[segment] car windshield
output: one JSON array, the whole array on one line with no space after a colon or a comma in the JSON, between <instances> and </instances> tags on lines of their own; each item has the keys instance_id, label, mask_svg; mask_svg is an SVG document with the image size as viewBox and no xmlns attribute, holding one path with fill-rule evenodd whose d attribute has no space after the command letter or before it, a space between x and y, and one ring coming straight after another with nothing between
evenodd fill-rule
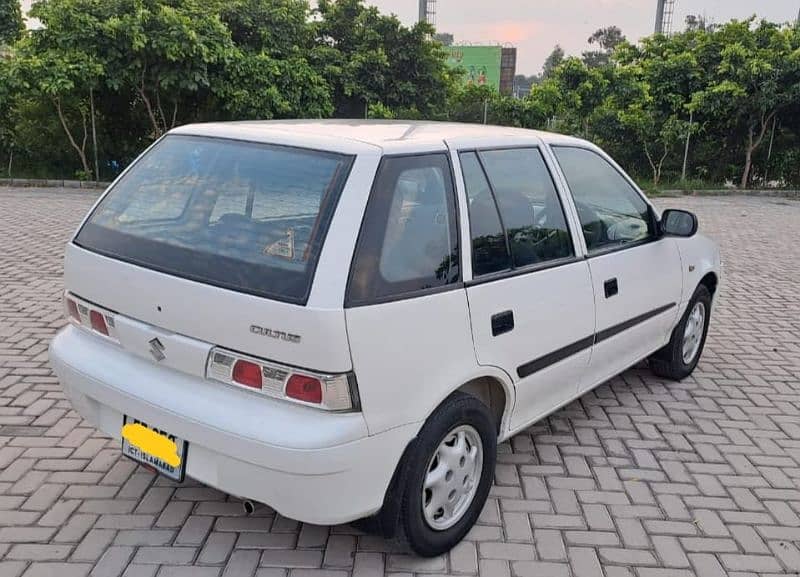
<instances>
[{"instance_id":1,"label":"car windshield","mask_svg":"<svg viewBox=\"0 0 800 577\"><path fill-rule=\"evenodd\" d=\"M352 164L353 157L320 151L207 137L170 135L158 142L118 181L94 211L75 239L76 244L90 250L139 265L205 283L286 301L304 303L307 298L318 256L337 201Z\"/></svg>"}]
</instances>

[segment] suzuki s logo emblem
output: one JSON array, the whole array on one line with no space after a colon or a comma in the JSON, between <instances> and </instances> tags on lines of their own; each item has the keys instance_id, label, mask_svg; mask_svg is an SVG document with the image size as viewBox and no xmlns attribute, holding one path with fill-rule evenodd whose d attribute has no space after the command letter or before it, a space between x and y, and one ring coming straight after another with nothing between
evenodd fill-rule
<instances>
[{"instance_id":1,"label":"suzuki s logo emblem","mask_svg":"<svg viewBox=\"0 0 800 577\"><path fill-rule=\"evenodd\" d=\"M158 338L154 338L149 341L150 348L149 351L156 361L160 362L166 358L166 356L164 352L165 348L164 346Z\"/></svg>"}]
</instances>

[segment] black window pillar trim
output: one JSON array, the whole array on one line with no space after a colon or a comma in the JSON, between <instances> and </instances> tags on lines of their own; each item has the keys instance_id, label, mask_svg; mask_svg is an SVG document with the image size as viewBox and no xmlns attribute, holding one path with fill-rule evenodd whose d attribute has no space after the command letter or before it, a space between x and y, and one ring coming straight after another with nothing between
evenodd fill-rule
<instances>
[{"instance_id":1,"label":"black window pillar trim","mask_svg":"<svg viewBox=\"0 0 800 577\"><path fill-rule=\"evenodd\" d=\"M504 237L506 249L508 257L508 263L511 270L514 270L514 259L507 229L504 220L497 198L495 190L485 166L483 158L480 150L476 150L474 153L485 179L493 200L494 206L498 216L502 232ZM473 254L472 262L473 276L474 274L474 256ZM462 179L464 178L462 171ZM468 216L471 218L471 214ZM466 180L465 187L466 189ZM459 160L460 163L460 155Z\"/></svg>"}]
</instances>

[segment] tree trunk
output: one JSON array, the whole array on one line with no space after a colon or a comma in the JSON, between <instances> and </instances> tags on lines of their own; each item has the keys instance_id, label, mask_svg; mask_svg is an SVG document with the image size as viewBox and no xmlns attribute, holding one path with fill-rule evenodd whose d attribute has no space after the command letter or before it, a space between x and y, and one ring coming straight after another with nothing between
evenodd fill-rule
<instances>
[{"instance_id":1,"label":"tree trunk","mask_svg":"<svg viewBox=\"0 0 800 577\"><path fill-rule=\"evenodd\" d=\"M60 98L55 98L55 104L61 124L66 134L71 145L77 153L81 161L85 174L91 177L92 173L85 152L85 146L87 137L86 122L85 115L83 115L83 124L84 132L83 145L82 147L77 144L66 122L62 108Z\"/></svg>"},{"instance_id":2,"label":"tree trunk","mask_svg":"<svg viewBox=\"0 0 800 577\"><path fill-rule=\"evenodd\" d=\"M153 135L155 139L159 138L163 133L162 127L160 126L156 116L154 108L146 91L146 80L147 64L146 61L143 65L142 70L140 84L137 88L137 90L144 103L153 128Z\"/></svg>"},{"instance_id":3,"label":"tree trunk","mask_svg":"<svg viewBox=\"0 0 800 577\"><path fill-rule=\"evenodd\" d=\"M657 166L651 154L648 146L645 140L642 139L643 146L646 157L653 173L653 183L654 187L657 187L660 179L660 166Z\"/></svg>"},{"instance_id":4,"label":"tree trunk","mask_svg":"<svg viewBox=\"0 0 800 577\"><path fill-rule=\"evenodd\" d=\"M749 182L752 165L752 158L754 147L753 143L754 139L754 128L751 124L748 131L748 140L744 170L740 184L740 189L746 189Z\"/></svg>"},{"instance_id":5,"label":"tree trunk","mask_svg":"<svg viewBox=\"0 0 800 577\"><path fill-rule=\"evenodd\" d=\"M100 180L99 173L99 167L97 143L96 123L95 112L93 88L90 88L91 121L93 154L94 162L94 180L98 181Z\"/></svg>"},{"instance_id":6,"label":"tree trunk","mask_svg":"<svg viewBox=\"0 0 800 577\"><path fill-rule=\"evenodd\" d=\"M656 179L655 186L657 187L660 181L661 176L664 163L668 155L669 150L668 149L668 145L665 141L663 144L664 150L663 154L660 159L657 166L656 176L655 181Z\"/></svg>"},{"instance_id":7,"label":"tree trunk","mask_svg":"<svg viewBox=\"0 0 800 577\"><path fill-rule=\"evenodd\" d=\"M150 120L152 125L153 129L154 138L158 138L161 136L162 132L149 99L146 94L143 88L137 88L137 92L138 91L144 103Z\"/></svg>"},{"instance_id":8,"label":"tree trunk","mask_svg":"<svg viewBox=\"0 0 800 577\"><path fill-rule=\"evenodd\" d=\"M693 119L693 110L690 110L689 125L687 132L682 169L681 181L684 182L686 181L688 161L690 144L690 140L691 136Z\"/></svg>"},{"instance_id":9,"label":"tree trunk","mask_svg":"<svg viewBox=\"0 0 800 577\"><path fill-rule=\"evenodd\" d=\"M748 140L744 170L739 188L744 189L748 186L752 169L752 159L754 153L762 143L770 123L777 112L777 110L766 115L762 113L760 121L759 134L755 136L756 123L752 121L748 128Z\"/></svg>"},{"instance_id":10,"label":"tree trunk","mask_svg":"<svg viewBox=\"0 0 800 577\"><path fill-rule=\"evenodd\" d=\"M155 91L156 97L156 102L162 129L162 133L168 129L167 124L167 120L162 107L159 91L157 87Z\"/></svg>"}]
</instances>

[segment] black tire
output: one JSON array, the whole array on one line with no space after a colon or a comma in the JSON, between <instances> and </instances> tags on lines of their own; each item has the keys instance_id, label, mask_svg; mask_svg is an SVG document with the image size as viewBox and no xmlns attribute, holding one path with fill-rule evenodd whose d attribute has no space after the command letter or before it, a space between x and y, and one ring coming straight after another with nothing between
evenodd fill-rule
<instances>
[{"instance_id":1,"label":"black tire","mask_svg":"<svg viewBox=\"0 0 800 577\"><path fill-rule=\"evenodd\" d=\"M405 487L401 503L400 520L411 549L420 556L431 557L445 553L454 547L472 527L478 518L486 502L493 480L496 457L497 436L495 423L487 407L475 397L458 392L446 399L427 420L417 437L414 450L407 455L405 465L407 473ZM471 426L479 435L482 447L482 468L477 489L467 509L454 525L444 530L434 530L427 522L423 513L423 501L422 490L429 463L442 442L451 431L462 425Z\"/></svg>"},{"instance_id":2,"label":"black tire","mask_svg":"<svg viewBox=\"0 0 800 577\"><path fill-rule=\"evenodd\" d=\"M695 369L702 355L710 322L711 303L712 299L708 288L704 285L699 285L689 303L683 316L673 332L670 341L666 346L655 353L649 359L649 365L652 372L658 376L672 380L679 381L689 376ZM692 359L688 363L684 362L683 353L683 336L690 314L698 302L703 303L705 310L705 319L699 348Z\"/></svg>"}]
</instances>

